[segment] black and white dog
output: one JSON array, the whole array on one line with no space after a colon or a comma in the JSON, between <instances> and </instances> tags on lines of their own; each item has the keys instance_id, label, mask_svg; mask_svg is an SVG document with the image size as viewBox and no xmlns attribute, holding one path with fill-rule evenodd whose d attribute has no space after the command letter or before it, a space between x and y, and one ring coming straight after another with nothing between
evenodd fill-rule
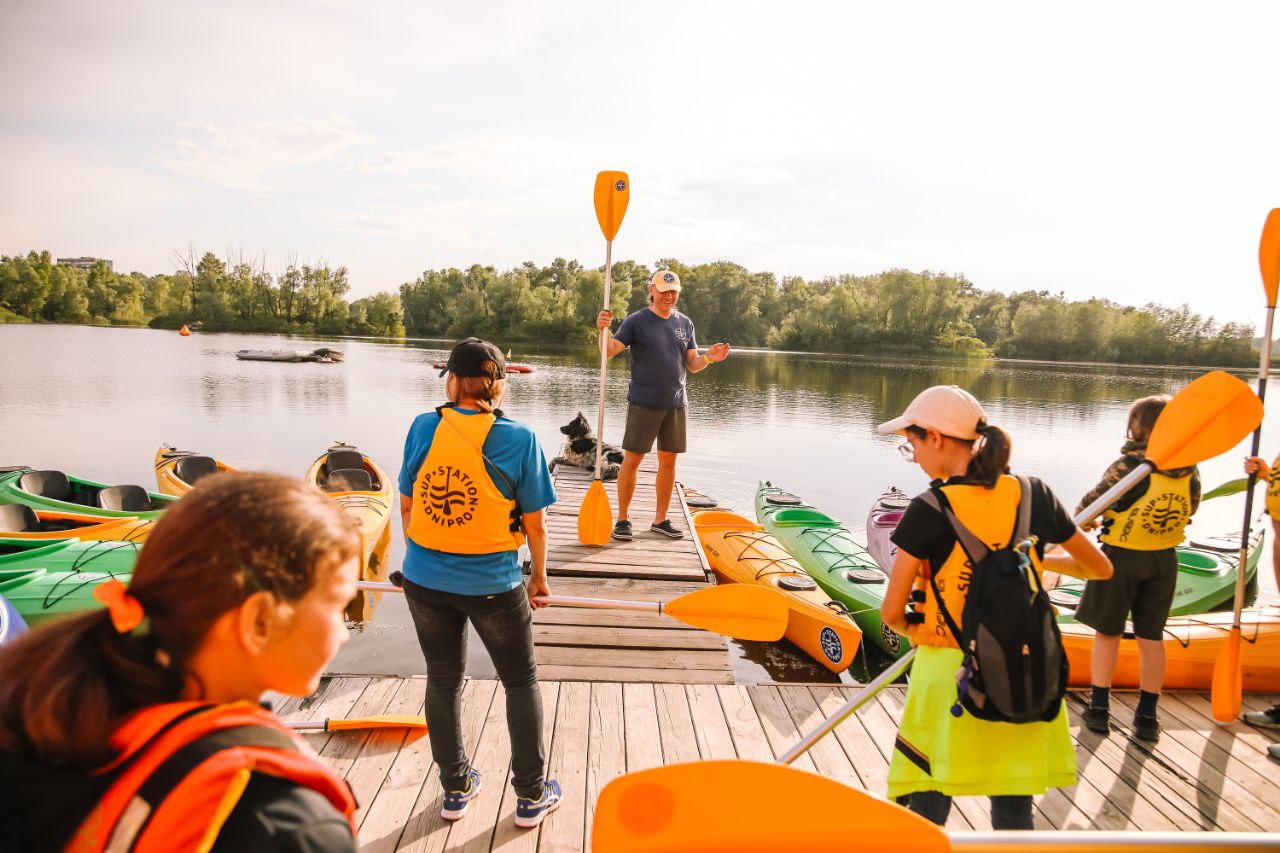
<instances>
[{"instance_id":1,"label":"black and white dog","mask_svg":"<svg viewBox=\"0 0 1280 853\"><path fill-rule=\"evenodd\" d=\"M575 418L560 429L561 433L567 436L560 455L551 462L553 467L557 464L564 464L594 471L597 440L594 436L590 423L581 411ZM601 467L601 480L615 480L624 456L621 449L605 442L603 446L603 457Z\"/></svg>"}]
</instances>

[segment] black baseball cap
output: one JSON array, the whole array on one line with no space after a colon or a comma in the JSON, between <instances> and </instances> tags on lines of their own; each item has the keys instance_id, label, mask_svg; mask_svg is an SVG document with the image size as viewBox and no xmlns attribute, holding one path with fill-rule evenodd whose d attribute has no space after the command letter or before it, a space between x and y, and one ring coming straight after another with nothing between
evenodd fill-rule
<instances>
[{"instance_id":1,"label":"black baseball cap","mask_svg":"<svg viewBox=\"0 0 1280 853\"><path fill-rule=\"evenodd\" d=\"M445 367L439 372L442 377L451 372L461 377L488 377L498 379L504 378L506 365L505 359L501 351L492 343L470 336L454 345ZM497 366L497 377L484 369L485 361L494 361Z\"/></svg>"}]
</instances>

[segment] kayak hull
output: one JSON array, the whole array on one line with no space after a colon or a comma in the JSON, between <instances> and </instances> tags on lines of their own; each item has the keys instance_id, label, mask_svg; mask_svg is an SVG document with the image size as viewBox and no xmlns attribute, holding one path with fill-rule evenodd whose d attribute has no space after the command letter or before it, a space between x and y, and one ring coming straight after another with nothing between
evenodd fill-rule
<instances>
[{"instance_id":1,"label":"kayak hull","mask_svg":"<svg viewBox=\"0 0 1280 853\"><path fill-rule=\"evenodd\" d=\"M722 582L757 584L782 592L788 601L789 615L785 638L832 672L842 672L851 665L862 639L862 633L843 605L831 600L781 545L759 525L740 515L723 511L706 511L693 514L694 530L713 570Z\"/></svg>"},{"instance_id":2,"label":"kayak hull","mask_svg":"<svg viewBox=\"0 0 1280 853\"><path fill-rule=\"evenodd\" d=\"M33 469L22 468L0 472L0 503L15 503L27 505L36 510L47 510L76 513L104 518L128 518L155 519L177 498L149 491L147 495L155 509L147 511L124 511L104 509L96 505L96 496L110 485L79 477L67 475L71 486L71 500L59 500L36 494L20 487L19 482L23 475Z\"/></svg>"},{"instance_id":3,"label":"kayak hull","mask_svg":"<svg viewBox=\"0 0 1280 853\"><path fill-rule=\"evenodd\" d=\"M360 452L346 445L336 445L311 464L304 478L308 482L322 489L341 505L358 524L361 538L361 563L360 580L387 582L390 573L389 558L391 538L391 516L393 505L394 487L385 473L369 456L361 454L362 467L369 475L373 488L369 490L353 490L331 491L324 487L329 473L328 461L330 452L341 450ZM363 589L348 606L346 614L351 621L369 621L381 601L382 593Z\"/></svg>"},{"instance_id":4,"label":"kayak hull","mask_svg":"<svg viewBox=\"0 0 1280 853\"><path fill-rule=\"evenodd\" d=\"M154 464L157 487L162 494L180 497L189 492L195 486L178 474L179 464L185 459L198 456L197 452L180 450L162 444L155 454ZM236 469L218 460L213 460L218 472L230 472Z\"/></svg>"},{"instance_id":5,"label":"kayak hull","mask_svg":"<svg viewBox=\"0 0 1280 853\"><path fill-rule=\"evenodd\" d=\"M889 487L872 505L869 511L866 526L867 550L879 566L886 572L890 572L898 549L890 540L892 533L901 519L902 515L910 501L909 496L894 487Z\"/></svg>"},{"instance_id":6,"label":"kayak hull","mask_svg":"<svg viewBox=\"0 0 1280 853\"><path fill-rule=\"evenodd\" d=\"M155 523L150 519L141 519L134 516L119 518L106 518L75 512L36 509L32 508L40 524L40 530L20 531L0 530L0 539L47 540L78 539L83 541L114 540L144 542Z\"/></svg>"},{"instance_id":7,"label":"kayak hull","mask_svg":"<svg viewBox=\"0 0 1280 853\"><path fill-rule=\"evenodd\" d=\"M67 540L41 541L0 539L0 592L32 629L58 617L103 607L93 596L93 590L101 583L114 578L128 583L140 548L140 543L108 540L93 541Z\"/></svg>"},{"instance_id":8,"label":"kayak hull","mask_svg":"<svg viewBox=\"0 0 1280 853\"><path fill-rule=\"evenodd\" d=\"M883 622L880 610L887 587L888 576L843 524L802 501L797 504L793 496L766 481L759 484L755 500L756 519L814 579L825 593L848 608L862 633L864 642L870 642L892 657L901 657L910 647L910 642Z\"/></svg>"}]
</instances>

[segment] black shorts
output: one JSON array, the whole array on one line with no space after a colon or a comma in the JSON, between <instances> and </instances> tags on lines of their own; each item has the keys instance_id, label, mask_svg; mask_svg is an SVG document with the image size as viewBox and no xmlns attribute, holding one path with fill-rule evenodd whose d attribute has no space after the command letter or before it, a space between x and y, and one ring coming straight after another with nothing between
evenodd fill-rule
<instances>
[{"instance_id":1,"label":"black shorts","mask_svg":"<svg viewBox=\"0 0 1280 853\"><path fill-rule=\"evenodd\" d=\"M651 452L656 438L658 451L681 453L686 452L686 408L650 409L629 402L624 436L622 444L624 450L642 454Z\"/></svg>"},{"instance_id":2,"label":"black shorts","mask_svg":"<svg viewBox=\"0 0 1280 853\"><path fill-rule=\"evenodd\" d=\"M1170 548L1153 551L1141 551L1111 546L1104 543L1101 548L1111 561L1114 569L1113 578L1087 581L1075 619L1105 635L1116 636L1124 634L1126 618L1132 613L1133 632L1136 637L1149 640L1161 641L1177 585L1178 563L1176 549Z\"/></svg>"}]
</instances>

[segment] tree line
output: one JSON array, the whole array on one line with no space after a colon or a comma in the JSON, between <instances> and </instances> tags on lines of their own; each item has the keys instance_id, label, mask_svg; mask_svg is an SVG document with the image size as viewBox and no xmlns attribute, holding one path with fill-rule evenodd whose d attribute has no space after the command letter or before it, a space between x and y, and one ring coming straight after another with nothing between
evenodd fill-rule
<instances>
[{"instance_id":1,"label":"tree line","mask_svg":"<svg viewBox=\"0 0 1280 853\"><path fill-rule=\"evenodd\" d=\"M613 264L611 307L620 315L645 307L651 270L670 268L683 279L680 308L695 320L702 345L722 339L738 346L849 353L955 353L1029 359L1246 366L1256 362L1252 327L1152 303L1137 308L1102 299L1074 300L1039 289L1005 293L981 290L961 275L895 269L869 276L843 275L814 280L752 271L726 260L689 266L674 259L660 259L652 268L630 260ZM516 342L586 343L594 339L594 319L603 301L603 270L560 258L543 267L531 262L503 271L484 265L426 271L394 292L350 301L347 268L290 263L274 276L254 262L189 252L174 254L176 271L164 274L114 273L101 261L88 271L54 264L48 252L0 258L0 320L138 325L172 328L198 320L209 330L456 338L471 335Z\"/></svg>"}]
</instances>

